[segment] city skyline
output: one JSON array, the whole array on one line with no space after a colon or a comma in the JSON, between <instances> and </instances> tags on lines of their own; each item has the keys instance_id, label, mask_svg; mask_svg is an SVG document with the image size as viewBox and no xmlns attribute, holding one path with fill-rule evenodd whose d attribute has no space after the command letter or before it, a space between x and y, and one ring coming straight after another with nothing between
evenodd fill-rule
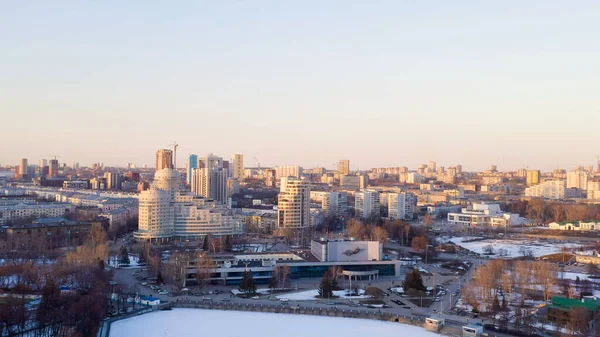
<instances>
[{"instance_id":1,"label":"city skyline","mask_svg":"<svg viewBox=\"0 0 600 337\"><path fill-rule=\"evenodd\" d=\"M124 5L111 1L85 4L6 3L0 12L0 28L7 33L0 59L0 109L8 116L24 118L2 132L6 138L16 140L0 154L0 165L15 165L24 157L31 163L61 155L60 162L152 165L152 153L177 139L180 164L188 154L213 152L227 157L243 152L247 166L300 165L304 167L322 166L332 169L341 157L351 160L351 169L405 165L413 168L432 159L446 166L460 164L472 172L496 164L502 171L523 168L551 170L595 163L599 153L595 133L600 111L596 97L600 67L595 33L600 30L598 2L582 1L575 5L563 1L482 3L414 3L386 1L374 5L356 2L304 3L179 2L174 6L132 1Z\"/></svg>"}]
</instances>

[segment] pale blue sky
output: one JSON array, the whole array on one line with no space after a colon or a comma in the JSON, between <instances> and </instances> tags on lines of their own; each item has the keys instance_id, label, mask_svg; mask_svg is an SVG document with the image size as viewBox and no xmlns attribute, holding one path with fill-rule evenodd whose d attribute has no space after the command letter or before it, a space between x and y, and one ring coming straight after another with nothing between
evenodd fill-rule
<instances>
[{"instance_id":1,"label":"pale blue sky","mask_svg":"<svg viewBox=\"0 0 600 337\"><path fill-rule=\"evenodd\" d=\"M0 106L4 146L0 154L0 164L16 164L22 156L33 161L61 154L61 161L123 165L129 162L153 165L155 151L177 140L180 165L188 153L215 153L227 158L237 152L245 154L247 166L255 165L254 156L263 166L293 164L331 167L341 158L351 159L352 169L404 165L414 167L431 159L446 167L459 163L472 171L496 163L500 169L572 167L577 164L593 164L600 151L600 1L331 1L5 1L0 4Z\"/></svg>"}]
</instances>

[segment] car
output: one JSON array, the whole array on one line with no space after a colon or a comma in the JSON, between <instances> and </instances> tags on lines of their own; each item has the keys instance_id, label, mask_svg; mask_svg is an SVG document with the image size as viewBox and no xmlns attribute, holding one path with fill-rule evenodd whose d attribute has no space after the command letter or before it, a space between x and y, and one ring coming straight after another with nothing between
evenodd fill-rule
<instances>
[{"instance_id":1,"label":"car","mask_svg":"<svg viewBox=\"0 0 600 337\"><path fill-rule=\"evenodd\" d=\"M147 286L148 284L148 282L142 282L141 285L143 286Z\"/></svg>"},{"instance_id":2,"label":"car","mask_svg":"<svg viewBox=\"0 0 600 337\"><path fill-rule=\"evenodd\" d=\"M112 286L114 286L118 284L116 281L112 280L108 283Z\"/></svg>"},{"instance_id":3,"label":"car","mask_svg":"<svg viewBox=\"0 0 600 337\"><path fill-rule=\"evenodd\" d=\"M257 296L253 296L255 297L251 297L251 299L257 300L261 297Z\"/></svg>"},{"instance_id":4,"label":"car","mask_svg":"<svg viewBox=\"0 0 600 337\"><path fill-rule=\"evenodd\" d=\"M181 291L183 292L187 292L190 290L187 288L182 288Z\"/></svg>"},{"instance_id":5,"label":"car","mask_svg":"<svg viewBox=\"0 0 600 337\"><path fill-rule=\"evenodd\" d=\"M169 292L165 290L161 290L157 292L159 293L157 294L162 295L167 295Z\"/></svg>"},{"instance_id":6,"label":"car","mask_svg":"<svg viewBox=\"0 0 600 337\"><path fill-rule=\"evenodd\" d=\"M232 300L229 298L224 298L220 300L223 302L228 302Z\"/></svg>"},{"instance_id":7,"label":"car","mask_svg":"<svg viewBox=\"0 0 600 337\"><path fill-rule=\"evenodd\" d=\"M441 301L440 297L436 297L435 300L435 302L440 302Z\"/></svg>"},{"instance_id":8,"label":"car","mask_svg":"<svg viewBox=\"0 0 600 337\"><path fill-rule=\"evenodd\" d=\"M151 285L150 288L153 290L157 290L161 288L155 285Z\"/></svg>"}]
</instances>

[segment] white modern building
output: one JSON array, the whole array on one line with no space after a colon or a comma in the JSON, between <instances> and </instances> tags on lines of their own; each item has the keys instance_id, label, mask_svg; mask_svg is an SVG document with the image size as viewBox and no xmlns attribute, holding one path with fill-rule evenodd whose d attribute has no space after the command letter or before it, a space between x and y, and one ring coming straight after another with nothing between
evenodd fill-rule
<instances>
[{"instance_id":1,"label":"white modern building","mask_svg":"<svg viewBox=\"0 0 600 337\"><path fill-rule=\"evenodd\" d=\"M388 217L395 219L403 219L412 220L414 216L416 210L417 198L413 193L388 193Z\"/></svg>"},{"instance_id":2,"label":"white modern building","mask_svg":"<svg viewBox=\"0 0 600 337\"><path fill-rule=\"evenodd\" d=\"M291 176L289 177L282 177L280 184L280 192L278 196L278 227L283 228L299 229L308 228L310 225L310 183L303 179L299 179Z\"/></svg>"},{"instance_id":3,"label":"white modern building","mask_svg":"<svg viewBox=\"0 0 600 337\"><path fill-rule=\"evenodd\" d=\"M326 216L341 216L346 215L348 206L348 194L345 192L327 192L323 195L321 203L323 211Z\"/></svg>"},{"instance_id":4,"label":"white modern building","mask_svg":"<svg viewBox=\"0 0 600 337\"><path fill-rule=\"evenodd\" d=\"M552 181L547 181L525 188L525 196L530 197L539 197L548 199L559 200L565 198L566 190L566 182L563 180L550 180Z\"/></svg>"},{"instance_id":5,"label":"white modern building","mask_svg":"<svg viewBox=\"0 0 600 337\"><path fill-rule=\"evenodd\" d=\"M460 213L448 213L447 219L449 223L467 226L482 226L503 227L507 227L519 225L523 222L523 219L517 214L503 212L498 204L489 204L481 203L479 204L474 204L470 207L462 209Z\"/></svg>"},{"instance_id":6,"label":"white modern building","mask_svg":"<svg viewBox=\"0 0 600 337\"><path fill-rule=\"evenodd\" d=\"M139 198L139 229L134 233L134 237L139 240L152 241L160 241L174 239L186 240L191 239L201 239L209 234L218 237L243 234L244 230L243 218L237 215L215 200L197 196L191 193L186 193L179 190L179 173L172 169L163 169L155 174L155 178L152 189L141 192Z\"/></svg>"},{"instance_id":7,"label":"white modern building","mask_svg":"<svg viewBox=\"0 0 600 337\"><path fill-rule=\"evenodd\" d=\"M380 196L378 191L372 190L364 190L355 194L355 216L359 218L367 218L371 216L380 216Z\"/></svg>"}]
</instances>

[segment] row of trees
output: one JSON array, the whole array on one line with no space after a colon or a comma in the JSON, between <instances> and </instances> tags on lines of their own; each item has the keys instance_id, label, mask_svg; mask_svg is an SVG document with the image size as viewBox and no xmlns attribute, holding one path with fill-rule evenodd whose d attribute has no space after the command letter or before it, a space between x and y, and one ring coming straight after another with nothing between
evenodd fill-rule
<instances>
[{"instance_id":1,"label":"row of trees","mask_svg":"<svg viewBox=\"0 0 600 337\"><path fill-rule=\"evenodd\" d=\"M415 237L427 235L427 228L413 226L410 224L400 220L389 221L380 226L370 224L366 224L357 219L351 219L346 222L346 235L361 239L365 239L385 242L389 239L393 239L404 245L409 245Z\"/></svg>"},{"instance_id":2,"label":"row of trees","mask_svg":"<svg viewBox=\"0 0 600 337\"><path fill-rule=\"evenodd\" d=\"M0 268L0 283L6 294L0 304L0 336L8 336L20 334L26 331L29 336L94 336L107 309L110 290L109 282L110 274L104 268L104 260L106 256L106 233L99 229L92 231L83 245L67 253L65 257L50 264L43 264L13 260L4 260ZM28 293L41 294L41 300L36 310L31 310L24 294Z\"/></svg>"},{"instance_id":3,"label":"row of trees","mask_svg":"<svg viewBox=\"0 0 600 337\"><path fill-rule=\"evenodd\" d=\"M557 202L550 202L540 198L536 198L528 201L515 201L505 204L503 207L506 211L519 214L539 223L543 223L567 221L573 221L591 219L600 219L600 206L596 205L578 204L568 204Z\"/></svg>"}]
</instances>

